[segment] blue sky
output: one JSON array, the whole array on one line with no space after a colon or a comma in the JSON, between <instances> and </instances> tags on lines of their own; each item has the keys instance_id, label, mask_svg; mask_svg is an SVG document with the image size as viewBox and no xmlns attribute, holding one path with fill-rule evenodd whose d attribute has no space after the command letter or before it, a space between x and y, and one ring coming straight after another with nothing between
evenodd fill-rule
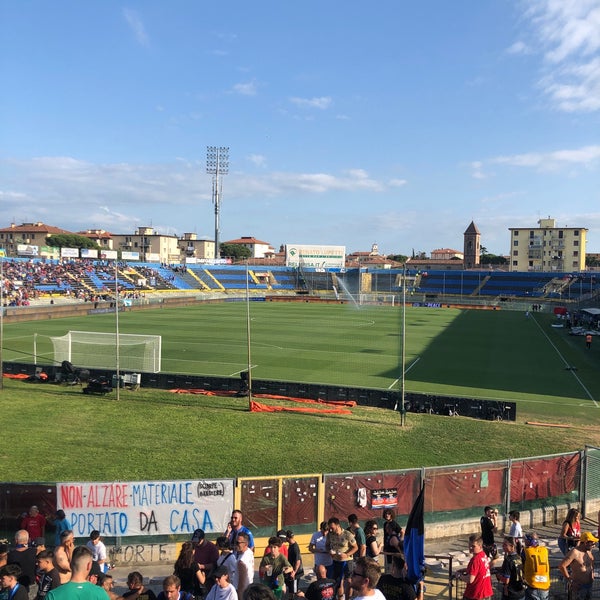
<instances>
[{"instance_id":1,"label":"blue sky","mask_svg":"<svg viewBox=\"0 0 600 600\"><path fill-rule=\"evenodd\" d=\"M473 219L489 252L505 255L509 250L509 227L536 227L538 219L553 216L559 226L588 227L588 252L600 252L600 0L411 0L382 0L370 4L354 0L246 1L150 0L121 3L110 0L0 1L0 226L37 220L75 231L97 227L116 233L131 233L139 226L151 226L162 233L215 236L210 175L206 175L206 146L230 147L229 173L223 178L221 241L249 235L278 246L287 243L346 245L347 251L368 250L376 242L383 253L409 253L444 247L462 249L464 231Z\"/></svg>"}]
</instances>

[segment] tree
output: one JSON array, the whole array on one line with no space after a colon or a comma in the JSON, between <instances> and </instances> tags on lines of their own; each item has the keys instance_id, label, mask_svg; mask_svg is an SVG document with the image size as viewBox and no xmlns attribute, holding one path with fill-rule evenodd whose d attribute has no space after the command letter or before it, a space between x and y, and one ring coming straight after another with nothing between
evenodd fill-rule
<instances>
[{"instance_id":1,"label":"tree","mask_svg":"<svg viewBox=\"0 0 600 600\"><path fill-rule=\"evenodd\" d=\"M402 263L405 263L408 258L406 255L398 254L387 255L387 259Z\"/></svg>"},{"instance_id":2,"label":"tree","mask_svg":"<svg viewBox=\"0 0 600 600\"><path fill-rule=\"evenodd\" d=\"M503 265L507 264L507 260L504 256L489 254L487 252L480 255L480 265Z\"/></svg>"},{"instance_id":3,"label":"tree","mask_svg":"<svg viewBox=\"0 0 600 600\"><path fill-rule=\"evenodd\" d=\"M251 252L249 248L240 244L229 244L223 243L219 245L220 255L218 256L230 257L236 260L247 258L251 257Z\"/></svg>"},{"instance_id":4,"label":"tree","mask_svg":"<svg viewBox=\"0 0 600 600\"><path fill-rule=\"evenodd\" d=\"M46 244L53 247L64 248L81 248L100 249L97 243L88 237L75 234L56 234L45 238Z\"/></svg>"},{"instance_id":5,"label":"tree","mask_svg":"<svg viewBox=\"0 0 600 600\"><path fill-rule=\"evenodd\" d=\"M586 256L586 266L589 267L595 267L600 266L600 259L594 256Z\"/></svg>"}]
</instances>

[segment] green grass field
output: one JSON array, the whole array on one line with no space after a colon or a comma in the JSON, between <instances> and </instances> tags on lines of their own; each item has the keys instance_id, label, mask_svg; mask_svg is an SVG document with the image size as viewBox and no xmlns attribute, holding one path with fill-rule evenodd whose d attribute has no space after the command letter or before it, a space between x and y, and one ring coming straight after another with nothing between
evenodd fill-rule
<instances>
[{"instance_id":1,"label":"green grass field","mask_svg":"<svg viewBox=\"0 0 600 600\"><path fill-rule=\"evenodd\" d=\"M113 392L105 397L85 397L79 388L6 381L3 396L3 422L7 431L22 427L27 418L28 444L5 446L3 458L7 473L18 473L18 480L179 478L194 475L208 477L332 471L331 447L346 449L335 457L335 471L363 471L452 464L504 458L513 458L579 449L586 443L599 444L600 339L586 352L582 338L568 336L565 330L552 328L552 315L525 316L521 312L407 308L406 389L410 391L516 400L518 423L484 422L470 419L408 414L406 427L400 428L397 412L356 406L351 416L249 413L245 399L174 395L165 390L124 391L118 403ZM386 388L399 386L402 310L390 307L354 308L344 305L254 303L250 304L253 377ZM247 365L246 308L243 302L120 313L120 331L163 335L163 371L234 376ZM50 361L48 335L61 335L71 330L114 331L114 315L100 315L77 319L5 324L4 360L22 361L32 353L33 333L37 333L37 348ZM534 428L524 423L528 420L567 424L572 429ZM85 457L88 446L100 453L91 461ZM577 366L577 371L564 369L566 365Z\"/></svg>"},{"instance_id":2,"label":"green grass field","mask_svg":"<svg viewBox=\"0 0 600 600\"><path fill-rule=\"evenodd\" d=\"M600 339L589 351L584 348L583 338L568 336L566 330L550 327L555 318L549 314L532 314L528 319L522 312L420 308L408 307L406 317L406 391L517 401L520 405L519 413L589 418L588 412L600 403ZM347 305L325 305L305 303L255 303L250 304L252 374L254 378L284 380L399 390L401 376L402 312L400 308L380 306L355 308ZM156 334L162 336L162 372L236 377L248 364L246 303L201 304L186 308L132 311L119 314L120 333ZM6 325L4 333L4 361L32 361L35 334L38 362L51 364L53 356L49 335L64 335L69 329L115 332L115 315L105 314L76 319L58 319ZM568 365L576 366L578 370L567 370Z\"/></svg>"}]
</instances>

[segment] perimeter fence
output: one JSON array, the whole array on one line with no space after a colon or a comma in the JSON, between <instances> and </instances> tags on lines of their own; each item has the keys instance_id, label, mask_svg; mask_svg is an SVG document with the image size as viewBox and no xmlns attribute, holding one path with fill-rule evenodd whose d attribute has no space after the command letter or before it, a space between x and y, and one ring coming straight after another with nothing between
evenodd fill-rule
<instances>
[{"instance_id":1,"label":"perimeter fence","mask_svg":"<svg viewBox=\"0 0 600 600\"><path fill-rule=\"evenodd\" d=\"M600 448L586 446L582 451L481 463L376 472L311 474L237 478L233 490L233 498L224 499L244 512L244 522L258 538L267 538L280 528L293 529L297 536L312 534L323 520L335 515L343 519L354 512L361 521L380 518L384 508L393 508L401 525L405 521L422 485L425 485L425 522L429 539L466 534L478 530L478 521L485 505L497 507L501 515L506 515L512 510L519 510L524 528L553 523L563 519L568 507L578 506L584 517L590 515L595 521L600 502ZM57 507L56 483L13 483L0 483L0 534L11 540L21 515L33 504L38 505L43 513L52 515ZM126 542L138 541L164 543L181 541L190 537L186 535L141 536L136 540L127 537ZM105 534L106 543L119 545L125 540Z\"/></svg>"}]
</instances>

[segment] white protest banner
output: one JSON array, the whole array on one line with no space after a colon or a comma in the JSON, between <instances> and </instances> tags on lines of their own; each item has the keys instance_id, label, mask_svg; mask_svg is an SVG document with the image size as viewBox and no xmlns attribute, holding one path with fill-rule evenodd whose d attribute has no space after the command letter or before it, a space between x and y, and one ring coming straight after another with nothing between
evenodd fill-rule
<instances>
[{"instance_id":1,"label":"white protest banner","mask_svg":"<svg viewBox=\"0 0 600 600\"><path fill-rule=\"evenodd\" d=\"M75 537L86 537L95 529L105 536L124 536L190 534L197 528L203 529L207 534L224 532L233 508L234 484L233 479L220 480L200 480L90 483L74 482L57 484L57 508L63 510L71 523Z\"/></svg>"}]
</instances>

